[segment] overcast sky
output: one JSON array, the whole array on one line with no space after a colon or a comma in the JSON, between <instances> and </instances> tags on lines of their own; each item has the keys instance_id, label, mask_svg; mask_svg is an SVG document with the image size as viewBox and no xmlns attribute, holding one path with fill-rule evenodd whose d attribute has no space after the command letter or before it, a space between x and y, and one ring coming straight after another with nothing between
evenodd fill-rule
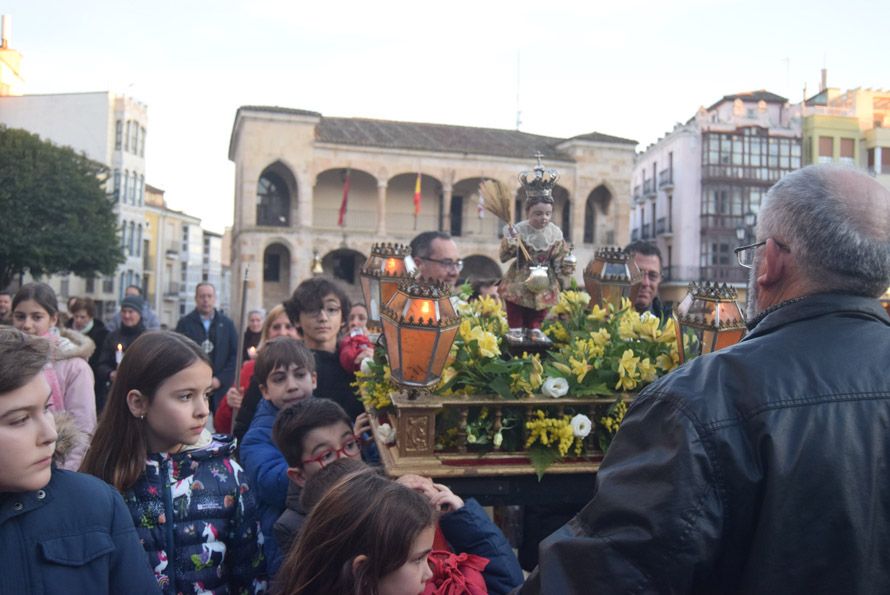
<instances>
[{"instance_id":1,"label":"overcast sky","mask_svg":"<svg viewBox=\"0 0 890 595\"><path fill-rule=\"evenodd\" d=\"M890 87L889 49L890 1L794 2L750 0L594 1L366 1L228 0L80 1L6 0L0 11L13 17L12 46L22 52L26 94L109 90L128 94L149 105L149 121L146 154L146 181L165 190L169 206L202 217L205 226L219 232L232 221L233 166L226 156L235 111L240 104L276 105L318 111L327 116L352 116L515 129L518 91L522 131L564 137L595 131L635 139L641 150L698 109L730 93L763 88L799 101L806 83L811 94L817 89L821 67L827 66L830 87Z\"/></svg>"}]
</instances>

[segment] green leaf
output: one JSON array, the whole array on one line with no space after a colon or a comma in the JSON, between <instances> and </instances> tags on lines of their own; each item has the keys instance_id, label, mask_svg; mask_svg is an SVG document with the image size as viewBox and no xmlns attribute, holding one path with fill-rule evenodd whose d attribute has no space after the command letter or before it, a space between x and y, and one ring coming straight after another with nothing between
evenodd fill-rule
<instances>
[{"instance_id":1,"label":"green leaf","mask_svg":"<svg viewBox=\"0 0 890 595\"><path fill-rule=\"evenodd\" d=\"M544 475L547 468L560 458L558 453L555 449L551 449L539 447L533 447L528 450L527 454L536 472L539 483Z\"/></svg>"},{"instance_id":2,"label":"green leaf","mask_svg":"<svg viewBox=\"0 0 890 595\"><path fill-rule=\"evenodd\" d=\"M489 386L492 390L503 398L508 399L514 398L510 389L510 384L506 377L502 376L498 376L490 382Z\"/></svg>"}]
</instances>

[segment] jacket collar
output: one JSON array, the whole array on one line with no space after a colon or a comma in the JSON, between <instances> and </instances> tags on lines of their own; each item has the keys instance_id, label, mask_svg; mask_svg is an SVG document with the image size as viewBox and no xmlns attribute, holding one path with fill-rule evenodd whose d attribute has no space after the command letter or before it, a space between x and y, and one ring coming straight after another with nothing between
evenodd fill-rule
<instances>
[{"instance_id":1,"label":"jacket collar","mask_svg":"<svg viewBox=\"0 0 890 595\"><path fill-rule=\"evenodd\" d=\"M841 312L867 316L890 326L890 317L877 299L865 297L841 294L816 294L792 299L777 305L763 312L748 323L749 332L744 340L764 335L782 326L795 322Z\"/></svg>"},{"instance_id":2,"label":"jacket collar","mask_svg":"<svg viewBox=\"0 0 890 595\"><path fill-rule=\"evenodd\" d=\"M52 475L49 483L41 489L29 492L15 493L6 493L0 494L0 526L11 518L21 515L40 507L53 500L55 474L57 473L55 466L53 466Z\"/></svg>"}]
</instances>

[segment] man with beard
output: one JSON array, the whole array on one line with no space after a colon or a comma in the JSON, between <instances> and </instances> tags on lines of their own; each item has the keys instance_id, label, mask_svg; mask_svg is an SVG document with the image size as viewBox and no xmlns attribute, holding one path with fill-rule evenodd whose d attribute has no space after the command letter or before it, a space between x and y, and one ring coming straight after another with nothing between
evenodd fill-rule
<instances>
[{"instance_id":1,"label":"man with beard","mask_svg":"<svg viewBox=\"0 0 890 595\"><path fill-rule=\"evenodd\" d=\"M886 504L890 486L890 439L890 385L886 362L890 360L890 319L877 300L890 282L890 193L868 175L853 169L817 164L789 174L771 188L762 209L754 243L738 249L740 265L752 267L748 335L739 344L696 359L647 387L633 403L598 473L593 498L577 516L541 544L540 565L524 586L522 593L666 592L675 593L890 593L890 508Z\"/></svg>"}]
</instances>

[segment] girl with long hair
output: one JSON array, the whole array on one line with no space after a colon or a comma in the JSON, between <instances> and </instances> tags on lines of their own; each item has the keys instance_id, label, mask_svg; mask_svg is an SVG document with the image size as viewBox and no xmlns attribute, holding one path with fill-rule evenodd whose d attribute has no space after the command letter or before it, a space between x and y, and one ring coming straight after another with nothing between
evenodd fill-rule
<instances>
[{"instance_id":1,"label":"girl with long hair","mask_svg":"<svg viewBox=\"0 0 890 595\"><path fill-rule=\"evenodd\" d=\"M93 372L88 362L95 349L93 342L87 337L75 331L58 327L59 313L58 301L52 288L44 283L29 283L22 286L13 298L12 306L14 327L26 334L43 338L50 343L50 357L52 365L47 371L46 376L51 388L52 406L54 410L67 412L83 435L87 437L93 433L96 423L95 385ZM80 440L67 457L62 468L77 471L86 448L86 440Z\"/></svg>"},{"instance_id":2,"label":"girl with long hair","mask_svg":"<svg viewBox=\"0 0 890 595\"><path fill-rule=\"evenodd\" d=\"M159 584L165 593L262 592L265 588L260 531L254 500L241 467L229 457L235 446L231 436L211 435L204 427L208 416L212 377L211 363L197 344L182 335L163 331L144 333L132 343L121 361L92 443L81 469L111 484L123 494Z\"/></svg>"},{"instance_id":3,"label":"girl with long hair","mask_svg":"<svg viewBox=\"0 0 890 595\"><path fill-rule=\"evenodd\" d=\"M347 475L333 486L314 507L276 578L276 592L291 595L328 594L355 595L420 595L433 574L427 560L432 547L435 529L434 509L426 498L409 488L381 476L371 469L364 469Z\"/></svg>"}]
</instances>

